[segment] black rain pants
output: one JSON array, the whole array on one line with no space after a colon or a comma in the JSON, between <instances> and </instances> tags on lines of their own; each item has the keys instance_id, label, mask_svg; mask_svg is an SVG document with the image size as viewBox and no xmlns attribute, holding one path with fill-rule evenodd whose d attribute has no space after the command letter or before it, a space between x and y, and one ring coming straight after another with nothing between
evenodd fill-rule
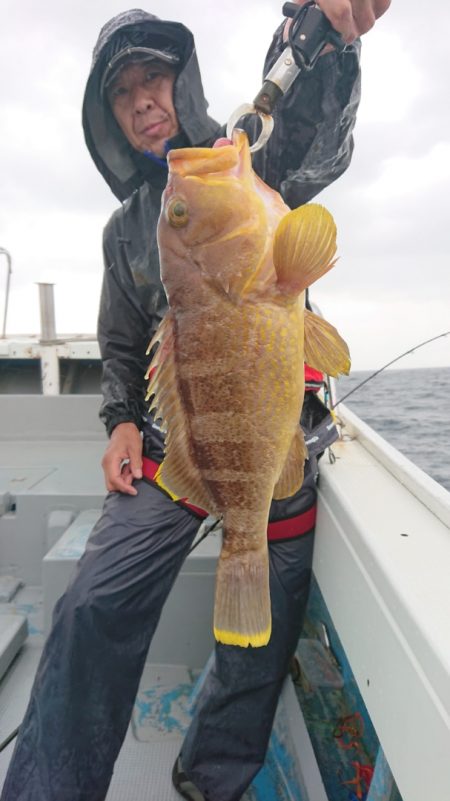
<instances>
[{"instance_id":1,"label":"black rain pants","mask_svg":"<svg viewBox=\"0 0 450 801\"><path fill-rule=\"evenodd\" d=\"M73 579L55 608L53 626L45 646L0 801L105 801L114 765L125 736L150 643L166 599L198 530L200 520L144 479L136 483L138 496L108 494L102 515L92 533ZM313 545L313 531L298 538L269 544L273 632L268 646L256 649L216 644L214 661L204 685L181 751L184 771L209 800L238 801L263 764L279 695L301 628L309 587ZM298 498L297 511L310 507L316 496L312 460L307 463L305 481ZM149 787L148 801L154 801Z\"/></svg>"}]
</instances>

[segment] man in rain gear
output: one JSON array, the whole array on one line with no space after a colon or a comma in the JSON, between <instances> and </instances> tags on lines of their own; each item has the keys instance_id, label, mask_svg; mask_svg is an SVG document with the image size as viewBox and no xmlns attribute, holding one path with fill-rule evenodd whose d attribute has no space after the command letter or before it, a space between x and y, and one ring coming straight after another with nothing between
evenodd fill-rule
<instances>
[{"instance_id":1,"label":"man in rain gear","mask_svg":"<svg viewBox=\"0 0 450 801\"><path fill-rule=\"evenodd\" d=\"M47 640L3 791L1 801L103 801L107 794L114 765L126 732L146 656L164 604L199 527L199 511L173 501L153 480L155 466L163 460L163 435L147 416L145 397L146 346L168 307L159 274L156 226L167 175L166 154L169 148L211 145L224 131L208 114L192 34L182 24L160 20L141 10L121 13L103 27L96 45L83 103L83 124L87 145L97 167L122 205L107 224L104 235L105 268L98 332L104 367L102 416L111 439L103 462L109 494L72 582L56 606L51 634ZM238 801L263 763L279 694L298 640L309 588L314 532L316 455L330 442L319 436L307 462L304 486L295 497L272 503L269 527L270 573L273 631L268 647L253 649L216 644L215 654L173 774L174 785L182 796L193 801ZM351 160L352 133L359 97L359 46L354 37L366 31L388 6L390 0L323 0L323 10L350 44L345 52L329 51L321 57L313 71L294 84L277 109L274 132L266 147L254 157L254 169L292 208L306 202L343 173ZM312 391L306 399L302 423L307 432L320 427L323 414ZM284 47L284 22L275 35L266 60L265 75Z\"/></svg>"}]
</instances>

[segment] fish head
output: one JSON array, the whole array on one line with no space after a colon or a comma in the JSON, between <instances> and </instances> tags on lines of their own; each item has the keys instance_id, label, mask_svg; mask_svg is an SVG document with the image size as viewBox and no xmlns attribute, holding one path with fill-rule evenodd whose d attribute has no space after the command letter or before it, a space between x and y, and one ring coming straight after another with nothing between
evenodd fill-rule
<instances>
[{"instance_id":1,"label":"fish head","mask_svg":"<svg viewBox=\"0 0 450 801\"><path fill-rule=\"evenodd\" d=\"M278 194L262 183L253 171L247 136L244 131L234 131L233 140L221 140L213 148L186 148L173 150L168 153L169 177L163 197L158 232L162 279L171 304L183 292L184 303L202 285L239 303L244 297L258 292L276 279L272 257L273 232L279 220L288 210Z\"/></svg>"}]
</instances>

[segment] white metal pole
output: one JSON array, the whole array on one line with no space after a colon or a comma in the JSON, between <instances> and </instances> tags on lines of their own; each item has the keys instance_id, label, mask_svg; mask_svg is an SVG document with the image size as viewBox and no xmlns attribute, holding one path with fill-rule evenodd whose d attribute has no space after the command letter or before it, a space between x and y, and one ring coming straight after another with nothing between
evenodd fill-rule
<instances>
[{"instance_id":1,"label":"white metal pole","mask_svg":"<svg viewBox=\"0 0 450 801\"><path fill-rule=\"evenodd\" d=\"M6 327L7 315L9 299L10 283L10 279L12 271L12 261L10 253L4 248L0 246L0 255L5 255L7 262L7 272L6 289L4 309L4 315L2 333L2 338L6 338Z\"/></svg>"},{"instance_id":2,"label":"white metal pole","mask_svg":"<svg viewBox=\"0 0 450 801\"><path fill-rule=\"evenodd\" d=\"M41 342L46 343L55 341L56 337L55 309L54 298L54 283L38 282L39 294L41 329Z\"/></svg>"},{"instance_id":3,"label":"white metal pole","mask_svg":"<svg viewBox=\"0 0 450 801\"><path fill-rule=\"evenodd\" d=\"M54 294L54 283L38 282L41 326L40 347L42 391L44 395L60 395L60 380L59 359L57 351Z\"/></svg>"}]
</instances>

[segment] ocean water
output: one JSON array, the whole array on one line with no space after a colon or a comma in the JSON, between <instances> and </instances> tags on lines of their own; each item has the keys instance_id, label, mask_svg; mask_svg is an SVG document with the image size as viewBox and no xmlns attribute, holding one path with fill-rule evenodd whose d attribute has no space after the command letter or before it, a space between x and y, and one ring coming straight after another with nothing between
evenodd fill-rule
<instances>
[{"instance_id":1,"label":"ocean water","mask_svg":"<svg viewBox=\"0 0 450 801\"><path fill-rule=\"evenodd\" d=\"M352 394L344 403L383 437L441 485L450 491L450 367L396 370L388 368ZM337 399L341 398L372 373L360 371L337 381Z\"/></svg>"}]
</instances>

